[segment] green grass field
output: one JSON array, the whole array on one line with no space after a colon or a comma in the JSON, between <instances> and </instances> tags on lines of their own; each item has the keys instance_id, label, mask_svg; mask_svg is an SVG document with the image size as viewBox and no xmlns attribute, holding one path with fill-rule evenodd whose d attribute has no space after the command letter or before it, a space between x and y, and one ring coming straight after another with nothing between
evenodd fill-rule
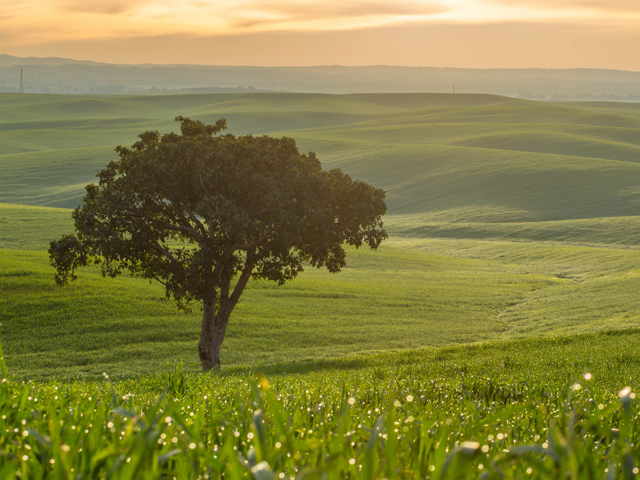
<instances>
[{"instance_id":1,"label":"green grass field","mask_svg":"<svg viewBox=\"0 0 640 480\"><path fill-rule=\"evenodd\" d=\"M508 334L509 326L499 315L525 299L534 291L564 282L549 275L523 275L516 266L507 266L497 262L450 258L397 249L382 248L378 253L352 252L350 266L337 275L311 270L282 288L263 282L253 282L235 312L222 349L225 365L256 365L341 357L362 353L498 339ZM198 309L191 314L178 313L173 303L164 302L161 288L145 281L127 278L115 280L103 279L98 271L86 271L74 285L61 289L53 284L46 254L3 250L0 256L0 285L6 297L0 301L1 332L9 368L14 374L56 376L142 373L161 369L168 359L183 358L187 364L196 364L201 315Z\"/></svg>"},{"instance_id":2,"label":"green grass field","mask_svg":"<svg viewBox=\"0 0 640 480\"><path fill-rule=\"evenodd\" d=\"M640 262L640 105L604 103L548 104L484 95L398 95L214 94L154 97L0 95L0 338L10 379L0 383L0 478L120 478L247 478L262 479L368 478L635 478L638 468L638 403L625 387L639 390ZM283 287L253 281L234 312L222 350L222 375L196 374L200 312L182 313L164 299L161 287L136 278L103 279L97 267L80 271L78 281L66 288L56 288L46 252L49 241L72 231L71 209L80 203L84 187L111 158L116 144L130 145L143 130L172 131L176 114L211 122L225 116L232 133L287 135L296 139L302 151L315 150L326 168L337 168L387 191L389 211L384 220L391 236L377 252L349 250L347 267L338 275L311 269Z\"/></svg>"},{"instance_id":3,"label":"green grass field","mask_svg":"<svg viewBox=\"0 0 640 480\"><path fill-rule=\"evenodd\" d=\"M293 360L302 362L393 350L487 341L526 336L549 336L637 326L640 318L640 300L636 297L640 265L640 253L633 247L530 242L394 238L376 252L351 249L348 267L336 275L310 268L296 280L281 287L265 282L252 282L233 316L223 348L223 360L226 366L283 364ZM139 374L159 370L169 361L182 360L196 370L200 315L197 305L191 314L180 313L171 302L164 301L161 286L134 278L103 279L98 269L82 270L79 281L66 288L56 287L45 251L46 240L71 229L68 210L26 206L2 205L0 212L4 232L0 238L13 238L12 233L23 232L0 250L0 287L4 294L0 302L0 329L10 371L25 377L96 376L107 370L111 375Z\"/></svg>"},{"instance_id":4,"label":"green grass field","mask_svg":"<svg viewBox=\"0 0 640 480\"><path fill-rule=\"evenodd\" d=\"M114 155L114 145L133 143L137 134L147 129L174 130L173 116L181 114L212 122L224 115L232 132L294 136L303 151L315 149L326 168L338 167L387 191L389 210L385 223L393 238L377 252L352 252L348 269L336 276L312 270L282 289L262 283L253 284L234 316L223 352L226 365L275 364L293 359L310 360L362 353L530 336L585 332L638 325L640 309L636 296L640 215L640 105L611 103L547 104L486 95L403 94L397 95L211 94L203 95L148 97L106 97L43 95L3 95L0 108L0 235L1 331L11 369L21 375L81 375L101 373L107 365L112 373L144 372L181 357L190 365L194 364L199 311L184 315L163 300L160 288L128 277L114 281L101 279L97 271L88 271L68 290L54 287L45 252L49 241L72 230L69 209L78 203L84 187Z\"/></svg>"},{"instance_id":5,"label":"green grass field","mask_svg":"<svg viewBox=\"0 0 640 480\"><path fill-rule=\"evenodd\" d=\"M562 225L543 223L613 218L619 223L609 237L598 228L593 232L583 226L563 228L574 232L571 241L617 243L628 219L633 230L640 205L640 106L636 104L549 104L484 95L404 94L391 95L214 94L152 97L98 97L27 95L3 95L0 104L0 170L0 202L59 207L76 207L81 200L84 185L94 181L94 173L114 157L113 149L117 144L131 145L142 130L175 131L173 117L180 114L210 122L225 116L231 132L293 136L303 151L314 150L327 168L339 167L355 177L387 190L389 209L387 222L393 234L431 236L431 232L448 233L442 224L468 224L474 238L509 238L513 224L516 237L551 240ZM532 227L523 233L523 222ZM541 233L534 231L540 221Z\"/></svg>"},{"instance_id":6,"label":"green grass field","mask_svg":"<svg viewBox=\"0 0 640 480\"><path fill-rule=\"evenodd\" d=\"M114 380L107 378L72 383L0 381L0 476L4 478L197 479L201 478L264 479L479 479L636 478L640 461L639 401L630 386L640 376L640 330L625 331L414 351L306 364L297 362L260 372L228 372L222 375L187 374L178 364L157 374Z\"/></svg>"}]
</instances>

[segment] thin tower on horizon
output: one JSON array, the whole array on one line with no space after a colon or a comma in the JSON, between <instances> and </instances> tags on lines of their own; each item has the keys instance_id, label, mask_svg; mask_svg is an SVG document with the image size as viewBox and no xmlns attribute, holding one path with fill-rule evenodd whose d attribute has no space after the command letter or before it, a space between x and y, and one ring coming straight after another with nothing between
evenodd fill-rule
<instances>
[{"instance_id":1,"label":"thin tower on horizon","mask_svg":"<svg viewBox=\"0 0 640 480\"><path fill-rule=\"evenodd\" d=\"M21 67L20 78L20 88L19 93L24 93L23 80L23 70Z\"/></svg>"}]
</instances>

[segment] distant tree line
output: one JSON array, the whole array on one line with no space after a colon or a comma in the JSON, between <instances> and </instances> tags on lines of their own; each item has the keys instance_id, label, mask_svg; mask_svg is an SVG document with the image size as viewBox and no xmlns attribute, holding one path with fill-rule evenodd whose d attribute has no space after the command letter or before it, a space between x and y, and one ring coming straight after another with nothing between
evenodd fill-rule
<instances>
[{"instance_id":1,"label":"distant tree line","mask_svg":"<svg viewBox=\"0 0 640 480\"><path fill-rule=\"evenodd\" d=\"M611 94L591 94L587 93L575 94L552 94L552 95L528 93L520 93L517 98L535 100L565 100L569 101L573 100L602 101L625 102L640 102L640 95L636 94L621 95Z\"/></svg>"}]
</instances>

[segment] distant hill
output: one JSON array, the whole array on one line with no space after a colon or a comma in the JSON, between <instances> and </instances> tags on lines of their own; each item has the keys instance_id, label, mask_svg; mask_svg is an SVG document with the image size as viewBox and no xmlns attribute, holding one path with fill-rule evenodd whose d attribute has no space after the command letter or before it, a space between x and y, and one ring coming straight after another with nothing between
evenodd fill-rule
<instances>
[{"instance_id":1,"label":"distant hill","mask_svg":"<svg viewBox=\"0 0 640 480\"><path fill-rule=\"evenodd\" d=\"M27 93L79 93L102 94L147 93L202 93L204 89L235 89L327 93L359 93L416 92L451 93L455 87L457 93L486 93L540 100L587 100L640 101L640 72L594 69L473 69L425 67L373 66L355 67L345 66L275 67L184 65L133 65L111 64L60 58L23 58L0 54L0 92L18 92L20 83L20 68L24 71L23 83Z\"/></svg>"},{"instance_id":2,"label":"distant hill","mask_svg":"<svg viewBox=\"0 0 640 480\"><path fill-rule=\"evenodd\" d=\"M18 57L4 54L0 54L0 66L12 66L35 65L60 66L73 64L96 65L102 65L98 62L77 60L57 57Z\"/></svg>"},{"instance_id":3,"label":"distant hill","mask_svg":"<svg viewBox=\"0 0 640 480\"><path fill-rule=\"evenodd\" d=\"M95 172L116 157L113 149L117 144L132 145L139 133L153 128L165 133L178 128L172 118L181 114L211 123L225 116L231 133L284 135L294 137L302 151L315 151L326 168L340 168L349 174L387 190L389 224L397 235L416 237L497 238L639 244L636 232L640 224L640 103L545 103L491 95L463 94L338 94L250 93L141 96L0 95L0 202L67 208L78 206L86 184L95 181Z\"/></svg>"}]
</instances>

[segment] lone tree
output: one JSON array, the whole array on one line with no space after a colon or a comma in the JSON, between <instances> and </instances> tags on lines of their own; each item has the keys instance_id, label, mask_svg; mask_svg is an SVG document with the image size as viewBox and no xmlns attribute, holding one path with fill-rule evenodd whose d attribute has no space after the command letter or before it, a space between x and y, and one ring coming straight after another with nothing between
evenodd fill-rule
<instances>
[{"instance_id":1,"label":"lone tree","mask_svg":"<svg viewBox=\"0 0 640 480\"><path fill-rule=\"evenodd\" d=\"M179 116L181 134L160 134L156 131L143 133L131 148L116 147L120 158L98 173L99 183L88 185L82 204L73 213L76 233L51 242L49 252L57 284L64 285L76 278L75 269L91 264L101 264L103 276L115 277L125 272L161 282L166 288L166 298L173 298L180 308L187 309L193 301L203 302L203 313L198 349L203 370L220 369L220 350L231 314L250 278L272 280L281 285L301 272L305 263L337 273L345 264L344 243L358 247L365 243L375 250L387 236L380 217L386 212L385 191L352 179L339 170L324 171L314 153L300 154L293 139L247 136L217 135L227 127L224 118L211 125Z\"/></svg>"}]
</instances>

